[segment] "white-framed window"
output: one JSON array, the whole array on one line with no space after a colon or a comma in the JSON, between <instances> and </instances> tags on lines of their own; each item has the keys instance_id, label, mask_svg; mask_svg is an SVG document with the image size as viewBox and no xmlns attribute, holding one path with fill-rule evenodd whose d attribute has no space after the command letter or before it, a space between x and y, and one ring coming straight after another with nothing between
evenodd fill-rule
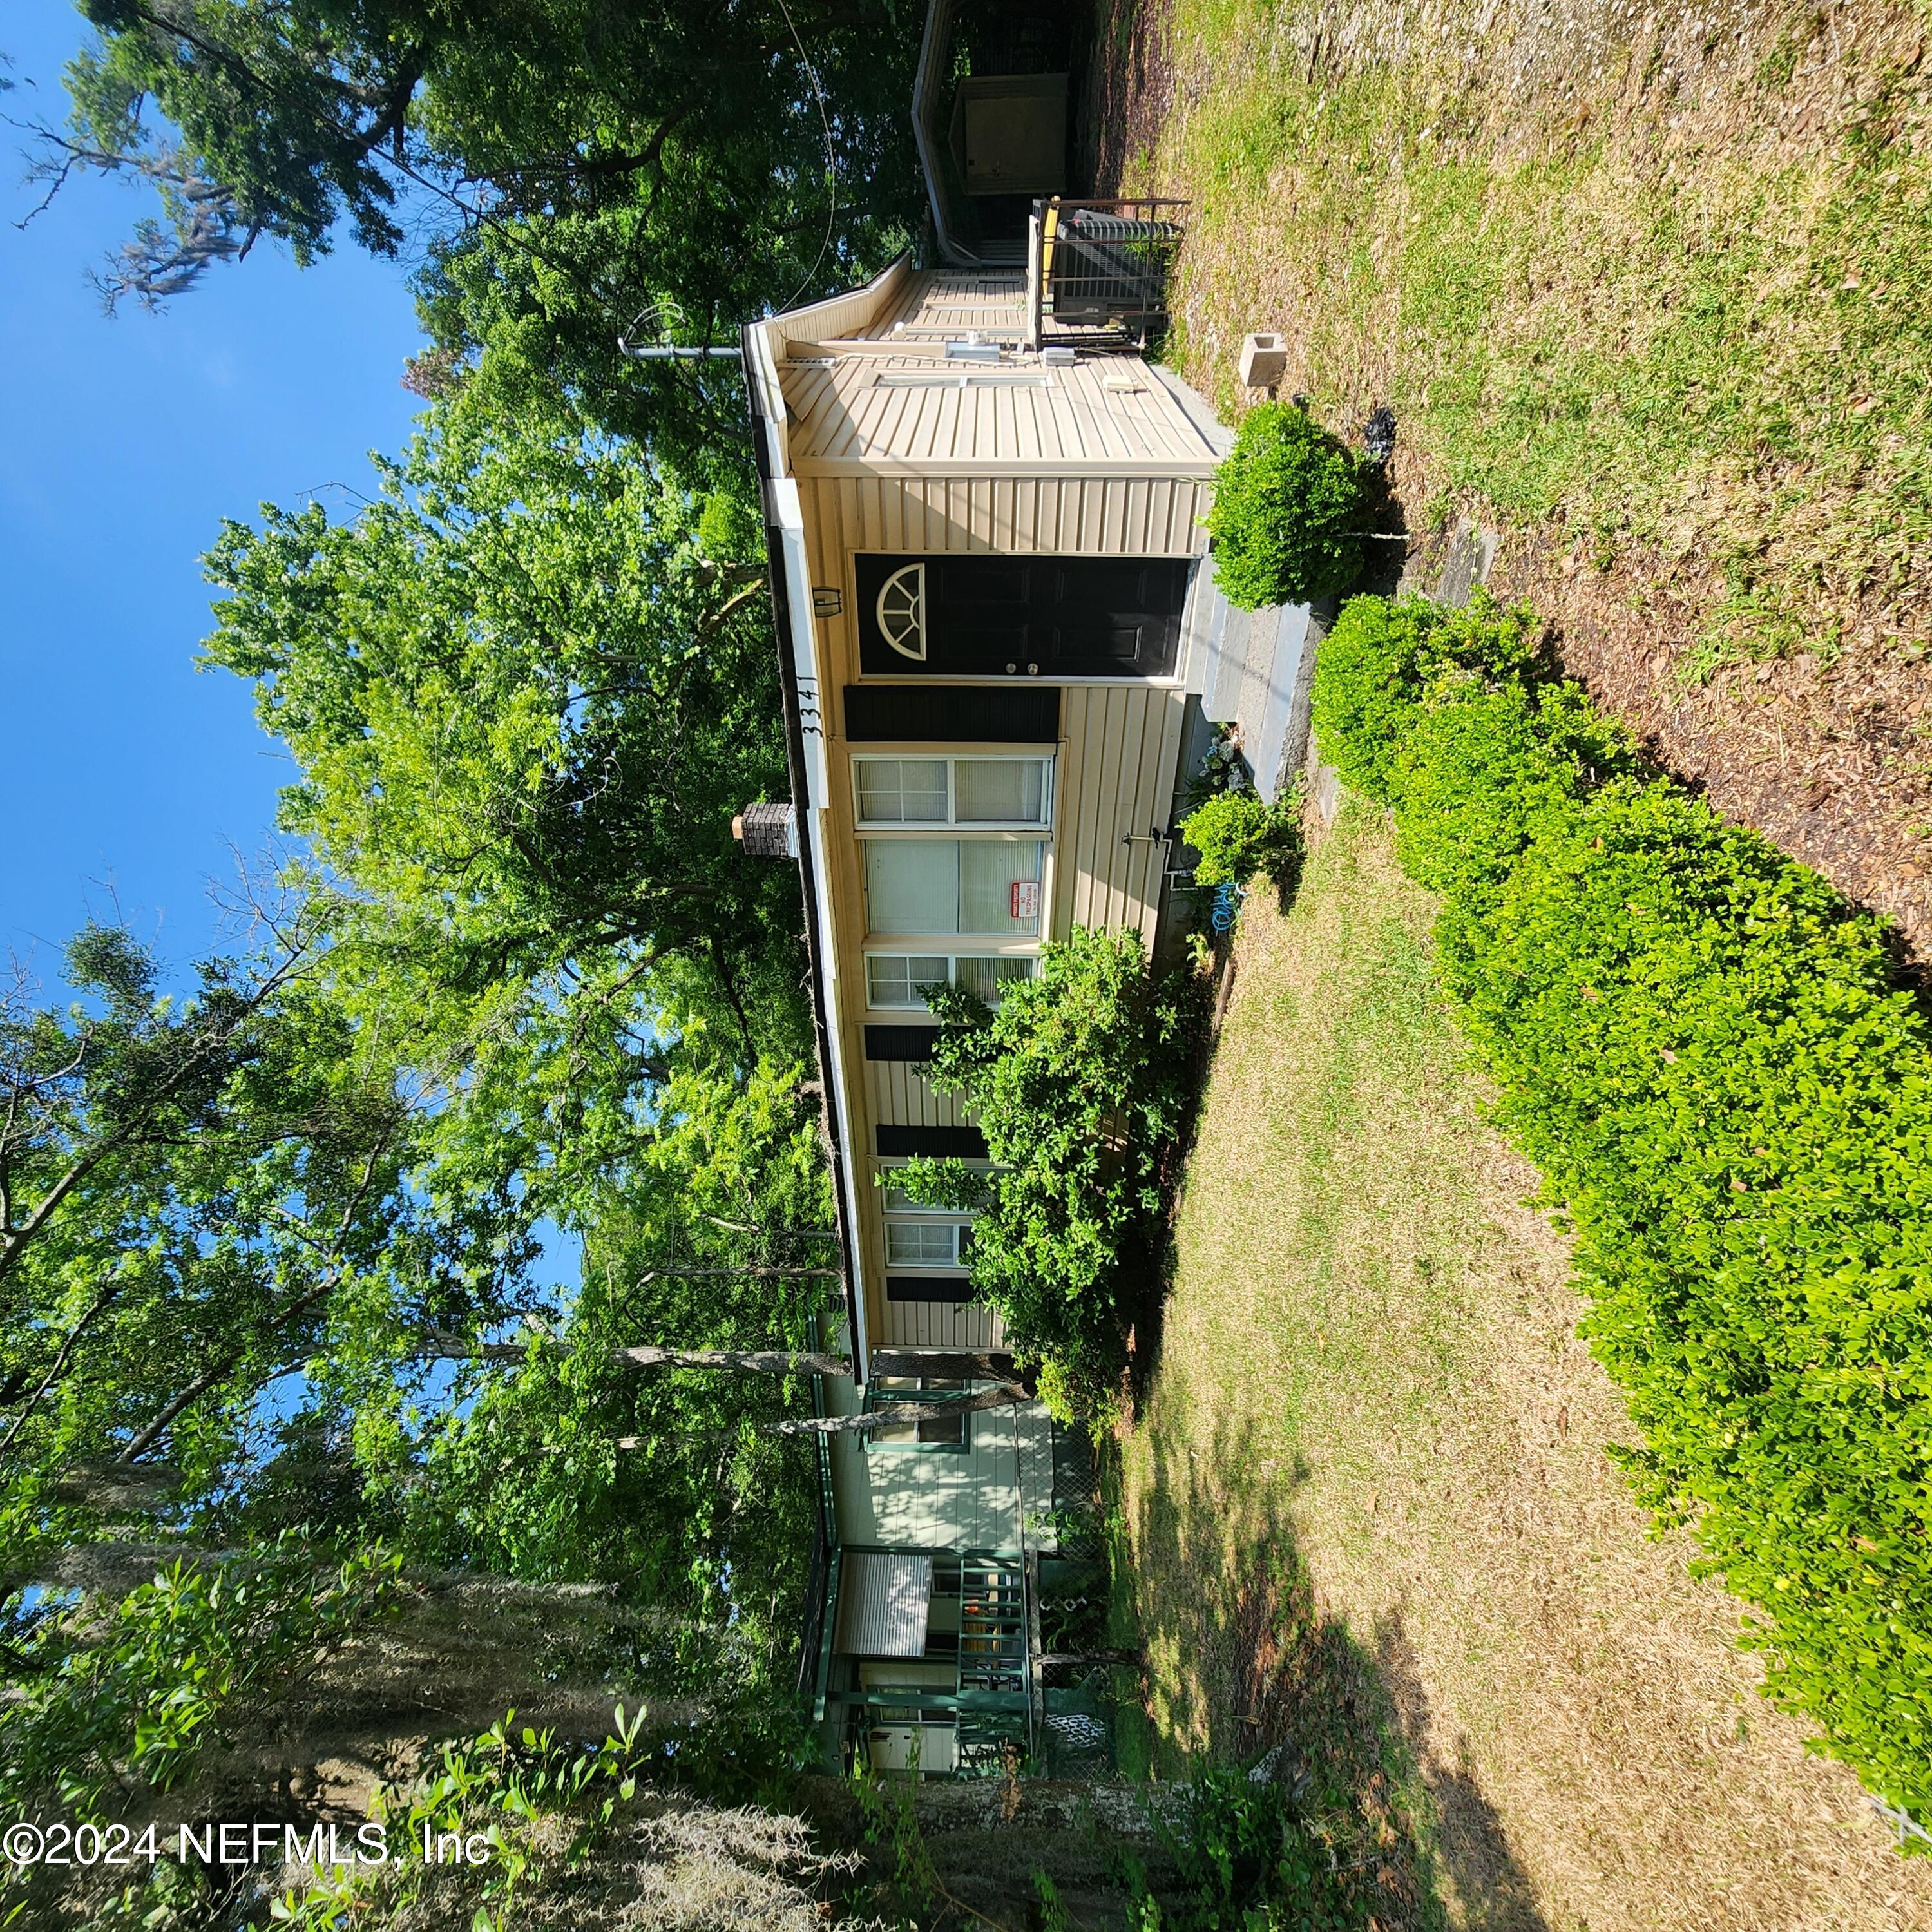
<instances>
[{"instance_id":1,"label":"white-framed window","mask_svg":"<svg viewBox=\"0 0 1932 1932\"><path fill-rule=\"evenodd\" d=\"M867 838L862 842L868 931L878 937L958 934L1006 938L1032 938L1040 932L1045 841L1018 838Z\"/></svg>"},{"instance_id":2,"label":"white-framed window","mask_svg":"<svg viewBox=\"0 0 1932 1932\"><path fill-rule=\"evenodd\" d=\"M939 1410L929 1421L886 1423L866 1432L862 1438L868 1451L883 1450L964 1450L970 1445L969 1417L964 1412ZM929 1378L878 1376L868 1383L866 1404L868 1411L878 1405L918 1402L936 1405L948 1403L970 1392L963 1386Z\"/></svg>"},{"instance_id":3,"label":"white-framed window","mask_svg":"<svg viewBox=\"0 0 1932 1932\"><path fill-rule=\"evenodd\" d=\"M1053 759L1049 756L1014 754L973 756L878 756L864 753L853 758L858 821L862 829L938 825L991 829L1045 829L1052 824Z\"/></svg>"},{"instance_id":4,"label":"white-framed window","mask_svg":"<svg viewBox=\"0 0 1932 1932\"><path fill-rule=\"evenodd\" d=\"M914 1221L889 1217L885 1228L887 1265L895 1268L952 1270L964 1267L970 1236L970 1222Z\"/></svg>"},{"instance_id":5,"label":"white-framed window","mask_svg":"<svg viewBox=\"0 0 1932 1932\"><path fill-rule=\"evenodd\" d=\"M887 1214L970 1220L973 1217L971 1210L926 1206L913 1199L892 1178L896 1168L905 1164L902 1161L892 1160L882 1164L883 1185L881 1189ZM962 1163L976 1173L988 1176L1000 1171L986 1161L969 1161Z\"/></svg>"},{"instance_id":6,"label":"white-framed window","mask_svg":"<svg viewBox=\"0 0 1932 1932\"><path fill-rule=\"evenodd\" d=\"M968 1267L974 1215L972 1210L928 1205L913 1199L893 1180L892 1166L882 1172L886 1263L893 1270L956 1273Z\"/></svg>"},{"instance_id":7,"label":"white-framed window","mask_svg":"<svg viewBox=\"0 0 1932 1932\"><path fill-rule=\"evenodd\" d=\"M926 994L932 988L950 986L963 986L989 1005L998 1005L1008 982L1032 977L1037 970L1036 958L1027 955L930 954L873 952L866 956L868 1006L879 1010L923 1010L927 1006Z\"/></svg>"}]
</instances>

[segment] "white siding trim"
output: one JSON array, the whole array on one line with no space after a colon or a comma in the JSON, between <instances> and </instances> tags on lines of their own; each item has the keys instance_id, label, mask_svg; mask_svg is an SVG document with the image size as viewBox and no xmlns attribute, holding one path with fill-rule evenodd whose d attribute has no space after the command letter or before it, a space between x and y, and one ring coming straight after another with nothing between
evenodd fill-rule
<instances>
[{"instance_id":1,"label":"white siding trim","mask_svg":"<svg viewBox=\"0 0 1932 1932\"><path fill-rule=\"evenodd\" d=\"M862 1382L870 1378L865 1264L860 1232L865 1225L857 1190L860 1150L855 1138L855 1122L865 1116L846 1066L836 1003L839 956L833 911L835 893L828 861L830 831L829 770L826 752L826 706L831 701L820 677L812 600L812 585L800 494L795 480L780 476L768 484L768 509L779 533L801 710L818 713L807 718L803 733L808 798L794 807L812 811L809 842L820 931L820 994L827 1018L826 1033L831 1064L825 1070L838 1096L838 1115L843 1144L846 1218L853 1236L854 1300L859 1330L852 1338L856 1373Z\"/></svg>"}]
</instances>

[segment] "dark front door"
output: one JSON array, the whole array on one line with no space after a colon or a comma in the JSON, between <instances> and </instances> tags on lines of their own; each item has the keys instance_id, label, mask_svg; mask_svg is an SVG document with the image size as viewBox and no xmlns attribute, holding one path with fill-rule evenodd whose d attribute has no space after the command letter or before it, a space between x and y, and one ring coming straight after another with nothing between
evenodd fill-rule
<instances>
[{"instance_id":1,"label":"dark front door","mask_svg":"<svg viewBox=\"0 0 1932 1932\"><path fill-rule=\"evenodd\" d=\"M872 675L1007 676L1061 678L1160 677L1173 675L1190 568L1189 559L969 554L914 556L872 554L856 558L862 671Z\"/></svg>"}]
</instances>

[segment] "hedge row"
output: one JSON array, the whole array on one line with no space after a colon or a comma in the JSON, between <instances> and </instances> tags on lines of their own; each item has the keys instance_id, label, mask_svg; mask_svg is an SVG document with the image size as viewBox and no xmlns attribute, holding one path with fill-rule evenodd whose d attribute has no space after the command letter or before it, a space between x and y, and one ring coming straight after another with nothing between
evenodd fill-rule
<instances>
[{"instance_id":1,"label":"hedge row","mask_svg":"<svg viewBox=\"0 0 1932 1932\"><path fill-rule=\"evenodd\" d=\"M1744 1640L1766 1654L1769 1695L1822 1727L1822 1744L1889 1802L1932 1820L1932 1547L1927 1539L1932 1426L1932 1034L1912 996L1897 988L1880 925L1754 833L1728 825L1682 785L1646 770L1629 739L1540 658L1534 617L1480 598L1462 610L1362 597L1346 607L1317 663L1312 716L1322 754L1352 788L1391 806L1404 868L1443 896L1436 936L1443 977L1501 1087L1500 1124L1569 1208L1594 1350L1625 1392L1646 1446L1623 1456L1642 1501L1666 1520L1695 1526L1714 1571L1757 1607Z\"/></svg>"}]
</instances>

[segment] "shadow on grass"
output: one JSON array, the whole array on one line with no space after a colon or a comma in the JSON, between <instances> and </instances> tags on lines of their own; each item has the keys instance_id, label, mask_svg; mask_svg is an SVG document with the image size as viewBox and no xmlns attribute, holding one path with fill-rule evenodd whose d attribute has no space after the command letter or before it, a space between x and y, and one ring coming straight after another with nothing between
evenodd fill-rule
<instances>
[{"instance_id":1,"label":"shadow on grass","mask_svg":"<svg viewBox=\"0 0 1932 1932\"><path fill-rule=\"evenodd\" d=\"M1174 1232L1184 1176L1193 1155L1220 1029L1232 992L1237 969L1232 931L1214 934L1214 968L1202 991L1195 1041L1186 1070L1186 1096L1184 1124L1161 1160L1157 1175L1162 1204L1160 1220L1136 1252L1121 1255L1126 1277L1142 1285L1126 1308L1130 1326L1126 1380L1132 1413L1143 1411L1160 1361L1166 1304L1174 1284L1176 1264ZM1271 891L1282 917L1290 914L1300 889L1308 855L1298 838L1294 848L1251 883L1250 893ZM1202 893L1196 916L1204 923L1210 896Z\"/></svg>"},{"instance_id":2,"label":"shadow on grass","mask_svg":"<svg viewBox=\"0 0 1932 1932\"><path fill-rule=\"evenodd\" d=\"M1376 470L1365 504L1362 530L1370 533L1364 545L1364 567L1358 580L1339 602L1346 602L1349 596L1365 594L1395 596L1406 565L1412 534L1404 505L1393 489L1386 466Z\"/></svg>"},{"instance_id":3,"label":"shadow on grass","mask_svg":"<svg viewBox=\"0 0 1932 1932\"><path fill-rule=\"evenodd\" d=\"M1176 1753L1191 1748L1252 1768L1291 1790L1298 1813L1327 1840L1358 1904L1387 1932L1419 1932L1444 1924L1453 1900L1460 1925L1480 1932L1547 1932L1529 1884L1459 1744L1444 1756L1400 1612L1360 1634L1323 1610L1312 1591L1288 1504L1310 1472L1295 1459L1270 1459L1252 1431L1223 1419L1205 1436L1192 1428L1155 1419L1144 1438L1153 1466L1128 1528L1136 1560L1128 1587L1149 1661L1149 1716Z\"/></svg>"}]
</instances>

